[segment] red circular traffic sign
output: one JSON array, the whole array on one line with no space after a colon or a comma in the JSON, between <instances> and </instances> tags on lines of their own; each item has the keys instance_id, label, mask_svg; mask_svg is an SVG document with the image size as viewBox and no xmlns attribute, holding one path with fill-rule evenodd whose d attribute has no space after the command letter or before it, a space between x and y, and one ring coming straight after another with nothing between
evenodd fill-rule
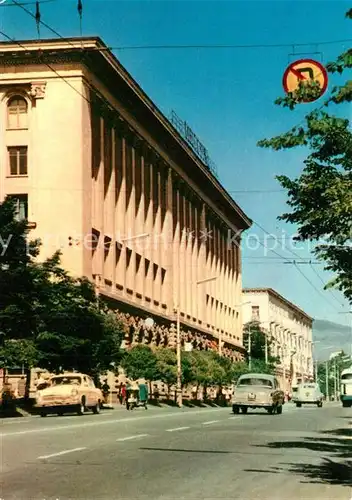
<instances>
[{"instance_id":1,"label":"red circular traffic sign","mask_svg":"<svg viewBox=\"0 0 352 500\"><path fill-rule=\"evenodd\" d=\"M325 92L328 85L328 76L326 68L319 62L311 59L300 59L290 64L286 69L283 76L283 86L286 93L291 93L298 89L300 82L305 81L309 82L318 81L320 88L320 92L317 97L310 99L304 102L309 102L319 99Z\"/></svg>"}]
</instances>

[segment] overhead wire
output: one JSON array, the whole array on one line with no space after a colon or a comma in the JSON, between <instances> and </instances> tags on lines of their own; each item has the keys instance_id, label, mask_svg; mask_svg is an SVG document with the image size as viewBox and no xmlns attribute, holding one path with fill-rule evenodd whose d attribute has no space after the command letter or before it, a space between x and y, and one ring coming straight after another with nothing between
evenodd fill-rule
<instances>
[{"instance_id":1,"label":"overhead wire","mask_svg":"<svg viewBox=\"0 0 352 500\"><path fill-rule=\"evenodd\" d=\"M328 298L322 293L298 266L299 262L293 260L293 262L291 262L298 271L320 296L324 298L324 300L328 302L331 307L336 310L337 310L334 304L332 304ZM258 223L255 221L253 221L255 225L257 225L262 231L270 236L270 233ZM291 249L288 248L287 251L289 252L300 259L302 259L302 257ZM275 251L265 246L263 243L259 242L259 243L273 253L277 254L275 255L280 255ZM314 269L311 264L311 262L303 262L306 264L310 264L311 269L315 270ZM288 260L286 257L282 256L286 261L286 262L283 263L291 263L287 261Z\"/></svg>"},{"instance_id":2,"label":"overhead wire","mask_svg":"<svg viewBox=\"0 0 352 500\"><path fill-rule=\"evenodd\" d=\"M14 7L18 6L17 4L4 2L0 4L0 8ZM21 6L28 5L32 5L36 4L36 0L29 2L21 2L20 4ZM57 0L38 0L39 2L39 4L53 2L59 1Z\"/></svg>"},{"instance_id":3,"label":"overhead wire","mask_svg":"<svg viewBox=\"0 0 352 500\"><path fill-rule=\"evenodd\" d=\"M324 280L314 267L311 265L312 263L310 262L311 268L312 270L318 278L325 288L326 284L324 281ZM343 305L336 295L333 292L329 287L328 291L332 294L330 295L337 301L340 306L344 306Z\"/></svg>"},{"instance_id":4,"label":"overhead wire","mask_svg":"<svg viewBox=\"0 0 352 500\"><path fill-rule=\"evenodd\" d=\"M336 307L332 304L328 298L315 286L312 282L303 272L296 264L295 266L297 270L311 286L325 301L337 311Z\"/></svg>"},{"instance_id":5,"label":"overhead wire","mask_svg":"<svg viewBox=\"0 0 352 500\"><path fill-rule=\"evenodd\" d=\"M146 48L268 48L293 46L293 44L258 44L254 45L226 45L178 46L149 46L129 47L129 49ZM67 42L75 48L76 47L71 41L64 37L54 29L27 9L21 4L15 0L11 1L23 10L29 15L36 20L36 22L41 24L61 39ZM317 292L320 295L326 300L327 299L315 286L303 272L299 269L297 261L290 262L288 258L275 251L274 249L270 249L261 242L259 242L262 246L288 263L292 263L300 273ZM73 86L48 63L44 62L45 65L66 83L75 91L81 95L87 102L91 103L91 101ZM352 39L347 39L341 40L319 42L315 42L314 45L320 45L338 43L343 43L352 41ZM127 49L128 47L110 47L102 48L99 47L95 50L118 50ZM26 50L24 46L1 31L0 33L9 40L17 44ZM263 231L267 234L270 235L260 224L254 221L255 224ZM302 43L296 43L295 46L308 46L314 44ZM301 258L297 253L290 249L288 251L293 255L301 259ZM99 96L99 94L93 86L92 90ZM82 13L80 7L78 8L80 17ZM325 105L325 102L318 110L322 109ZM78 1L78 6L82 6L79 0ZM329 300L328 303L332 305Z\"/></svg>"}]
</instances>

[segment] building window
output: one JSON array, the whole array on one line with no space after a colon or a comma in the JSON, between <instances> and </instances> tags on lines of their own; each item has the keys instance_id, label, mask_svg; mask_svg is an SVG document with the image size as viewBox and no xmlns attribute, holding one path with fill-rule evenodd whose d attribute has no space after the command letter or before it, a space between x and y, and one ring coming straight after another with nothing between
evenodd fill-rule
<instances>
[{"instance_id":1,"label":"building window","mask_svg":"<svg viewBox=\"0 0 352 500\"><path fill-rule=\"evenodd\" d=\"M252 306L252 320L259 321L260 317L259 314L259 306Z\"/></svg>"},{"instance_id":2,"label":"building window","mask_svg":"<svg viewBox=\"0 0 352 500\"><path fill-rule=\"evenodd\" d=\"M14 147L8 147L9 157L9 170L10 176L25 176L28 174L27 163L27 146L16 146Z\"/></svg>"},{"instance_id":3,"label":"building window","mask_svg":"<svg viewBox=\"0 0 352 500\"><path fill-rule=\"evenodd\" d=\"M9 195L8 198L14 201L15 205L16 215L16 219L19 220L28 219L28 195L26 194L19 194L17 195Z\"/></svg>"},{"instance_id":4,"label":"building window","mask_svg":"<svg viewBox=\"0 0 352 500\"><path fill-rule=\"evenodd\" d=\"M14 96L9 100L7 104L7 108L8 128L11 129L23 129L27 128L27 120L28 106L27 102L23 97L19 96Z\"/></svg>"}]
</instances>

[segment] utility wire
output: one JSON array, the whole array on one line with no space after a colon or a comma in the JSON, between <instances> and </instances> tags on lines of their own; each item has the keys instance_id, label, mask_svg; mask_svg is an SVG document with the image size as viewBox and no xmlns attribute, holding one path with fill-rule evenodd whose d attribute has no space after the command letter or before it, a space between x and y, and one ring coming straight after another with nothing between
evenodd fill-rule
<instances>
[{"instance_id":1,"label":"utility wire","mask_svg":"<svg viewBox=\"0 0 352 500\"><path fill-rule=\"evenodd\" d=\"M325 289L326 284L322 277L321 276L313 266L311 264L311 268L315 274L321 282ZM335 295L331 289L328 289L330 292L333 298L338 302L339 306L343 307L343 305L336 295Z\"/></svg>"},{"instance_id":2,"label":"utility wire","mask_svg":"<svg viewBox=\"0 0 352 500\"><path fill-rule=\"evenodd\" d=\"M193 44L157 45L147 45L125 46L111 46L100 48L99 47L91 49L99 51L128 50L155 49L237 49L271 48L286 48L305 47L322 45L341 44L352 42L352 38L347 39L329 40L322 41L276 44ZM21 8L31 16L35 18L31 11L24 7L24 5L28 5L35 2L20 3L15 0L12 0L14 6L17 6ZM66 41L70 41L61 35L53 28L42 21L40 23L57 36ZM80 17L82 14L82 5L81 0L78 0L78 10ZM42 2L49 1L55 1L53 0L41 0Z\"/></svg>"},{"instance_id":3,"label":"utility wire","mask_svg":"<svg viewBox=\"0 0 352 500\"><path fill-rule=\"evenodd\" d=\"M304 278L314 289L325 301L337 311L336 307L332 304L331 303L327 297L315 286L312 282L302 271L295 263L295 266L297 270Z\"/></svg>"},{"instance_id":4,"label":"utility wire","mask_svg":"<svg viewBox=\"0 0 352 500\"><path fill-rule=\"evenodd\" d=\"M85 96L69 82L66 78L61 75L48 63L44 61L40 61L46 66L53 72L77 93L91 105L91 101ZM30 50L22 44L16 40L12 38L2 31L0 31L0 34L10 41L16 44L20 47L26 51Z\"/></svg>"},{"instance_id":5,"label":"utility wire","mask_svg":"<svg viewBox=\"0 0 352 500\"><path fill-rule=\"evenodd\" d=\"M352 39L343 39L337 40L307 43L296 43L274 44L206 44L184 45L180 44L172 45L149 45L111 46L101 49L97 48L96 50L137 50L177 50L200 49L257 49L280 48L287 48L318 45L341 44L352 42Z\"/></svg>"},{"instance_id":6,"label":"utility wire","mask_svg":"<svg viewBox=\"0 0 352 500\"><path fill-rule=\"evenodd\" d=\"M303 272L298 266L298 264L310 264L310 262L298 262L294 260L293 262L288 262L288 259L283 256L280 257L285 258L286 262L282 262L285 264L292 263L299 272L305 279L314 289L320 296L324 298L324 300L328 302L330 306L336 310L336 307L327 298L312 282ZM254 221L254 225L255 224L263 231L267 234L270 235L270 233L258 223ZM297 253L290 249L286 249L293 255L296 256L300 259L302 258ZM273 250L266 247L268 250L277 255L281 255L279 253ZM265 247L265 245L259 242L261 244ZM309 266L313 269L311 265Z\"/></svg>"},{"instance_id":7,"label":"utility wire","mask_svg":"<svg viewBox=\"0 0 352 500\"><path fill-rule=\"evenodd\" d=\"M29 2L25 2L18 5L19 4L11 3L5 3L7 2L0 4L1 9L2 8L7 7L15 7L21 5L21 6L28 5L34 5L36 2L36 0ZM40 4L45 3L54 2L59 0L39 0L39 2Z\"/></svg>"},{"instance_id":8,"label":"utility wire","mask_svg":"<svg viewBox=\"0 0 352 500\"><path fill-rule=\"evenodd\" d=\"M48 68L64 81L75 91L88 102L91 103L91 101L80 92L73 86L52 67L48 63L44 63ZM326 301L326 297L320 293L320 292L301 270L297 267L297 263L294 261L292 262L302 275ZM61 39L66 40L58 32L45 23L39 18L39 23L43 25ZM289 259L272 249L268 249L262 242L259 242L262 246L282 259L283 259L289 263ZM37 21L38 21L37 17L24 7L15 0L12 0L15 4L21 8ZM9 40L19 45L23 49L27 50L23 45L2 32L0 33L4 36ZM261 229L266 233L270 235L258 222L253 222ZM298 254L290 250L291 253L299 258L301 258ZM92 89L96 94L98 96L96 89L92 88ZM69 41L70 45L75 46ZM90 88L92 86L89 84ZM332 304L328 301L330 305Z\"/></svg>"}]
</instances>

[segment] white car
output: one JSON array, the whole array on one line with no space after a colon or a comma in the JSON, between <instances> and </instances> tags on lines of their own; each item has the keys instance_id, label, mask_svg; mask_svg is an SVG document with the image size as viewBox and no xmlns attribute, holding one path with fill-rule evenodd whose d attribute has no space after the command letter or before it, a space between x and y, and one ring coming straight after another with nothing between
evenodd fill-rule
<instances>
[{"instance_id":1,"label":"white car","mask_svg":"<svg viewBox=\"0 0 352 500\"><path fill-rule=\"evenodd\" d=\"M280 388L278 381L273 375L258 373L250 373L240 376L233 390L232 405L233 413L237 415L241 409L243 414L247 414L248 408L254 409L259 408L265 409L270 414L281 414L285 400L284 392Z\"/></svg>"},{"instance_id":2,"label":"white car","mask_svg":"<svg viewBox=\"0 0 352 500\"><path fill-rule=\"evenodd\" d=\"M54 376L50 379L49 386L37 392L36 405L42 417L55 413L59 415L71 412L75 412L81 415L88 409L92 410L95 413L99 413L103 399L101 390L96 387L91 377L85 374L70 372Z\"/></svg>"},{"instance_id":3,"label":"white car","mask_svg":"<svg viewBox=\"0 0 352 500\"><path fill-rule=\"evenodd\" d=\"M314 404L319 407L323 407L323 402L324 396L320 389L319 384L315 383L303 383L298 386L294 401L297 407L301 407L303 403L304 404Z\"/></svg>"}]
</instances>

